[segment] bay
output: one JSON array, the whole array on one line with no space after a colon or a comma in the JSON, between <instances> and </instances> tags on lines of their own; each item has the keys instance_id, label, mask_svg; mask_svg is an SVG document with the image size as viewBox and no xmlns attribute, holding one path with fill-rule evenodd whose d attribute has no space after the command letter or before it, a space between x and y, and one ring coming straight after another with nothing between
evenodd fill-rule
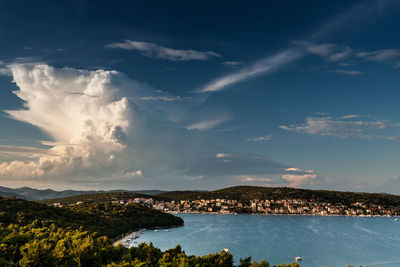
<instances>
[{"instance_id":1,"label":"bay","mask_svg":"<svg viewBox=\"0 0 400 267\"><path fill-rule=\"evenodd\" d=\"M400 266L400 223L389 217L359 217L337 216L273 216L234 214L221 215L213 214L177 214L185 220L185 227L171 228L167 231L161 229L157 232L148 229L137 241L151 243L163 250L168 249L180 244L185 252L190 255L203 255L214 252L219 252L225 248L229 249L234 256L235 263L238 263L240 258L251 256L256 260L266 259L270 264L290 263L298 256L302 256L301 266L306 267L335 266L379 266L396 267Z\"/></svg>"}]
</instances>

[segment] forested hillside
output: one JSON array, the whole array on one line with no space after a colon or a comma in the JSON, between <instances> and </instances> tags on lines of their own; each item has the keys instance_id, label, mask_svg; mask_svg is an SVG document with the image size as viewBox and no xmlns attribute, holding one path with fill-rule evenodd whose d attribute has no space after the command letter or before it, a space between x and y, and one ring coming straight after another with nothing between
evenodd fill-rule
<instances>
[{"instance_id":1,"label":"forested hillside","mask_svg":"<svg viewBox=\"0 0 400 267\"><path fill-rule=\"evenodd\" d=\"M157 195L157 197L175 200L213 199L219 198L246 201L253 199L302 199L333 203L353 203L359 201L375 204L389 206L400 206L400 196L396 195L373 193L344 192L340 191L316 190L290 188L288 187L267 187L245 186L236 186L208 192L178 191L165 192Z\"/></svg>"},{"instance_id":2,"label":"forested hillside","mask_svg":"<svg viewBox=\"0 0 400 267\"><path fill-rule=\"evenodd\" d=\"M178 225L184 223L181 219L174 216L134 205L113 205L109 203L90 203L75 205L68 208L57 208L34 202L13 198L0 198L0 266L141 266L146 267L161 266L165 267L192 266L215 266L230 267L234 266L233 257L231 253L224 251L203 256L187 256L179 245L172 249L162 251L152 245L143 243L136 247L126 248L121 245L113 246L111 238L122 231L130 230L138 225L146 227ZM270 267L266 261L252 262L250 257L240 261L239 267ZM300 267L295 263L288 265L278 265L278 267Z\"/></svg>"},{"instance_id":3,"label":"forested hillside","mask_svg":"<svg viewBox=\"0 0 400 267\"><path fill-rule=\"evenodd\" d=\"M160 197L141 194L130 192L104 192L106 193L86 194L80 195L61 198L43 200L39 202L46 203L59 203L62 205L76 204L77 202L92 203L100 203L123 200L126 201L138 197L150 198L157 199L161 199Z\"/></svg>"},{"instance_id":4,"label":"forested hillside","mask_svg":"<svg viewBox=\"0 0 400 267\"><path fill-rule=\"evenodd\" d=\"M27 225L35 220L50 220L58 226L63 227L69 227L73 229L79 229L82 225L87 231L94 232L113 238L132 230L140 228L165 227L183 225L183 220L175 216L134 204L126 205L118 205L110 203L85 203L64 208L58 208L35 202L12 198L0 198L0 222L6 225L11 224Z\"/></svg>"}]
</instances>

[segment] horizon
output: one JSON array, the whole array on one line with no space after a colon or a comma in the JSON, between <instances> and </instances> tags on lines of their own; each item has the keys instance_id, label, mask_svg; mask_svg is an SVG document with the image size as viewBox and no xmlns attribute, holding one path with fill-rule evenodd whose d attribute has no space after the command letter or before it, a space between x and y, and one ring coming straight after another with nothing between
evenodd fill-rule
<instances>
[{"instance_id":1,"label":"horizon","mask_svg":"<svg viewBox=\"0 0 400 267\"><path fill-rule=\"evenodd\" d=\"M121 190L116 188L141 188L132 190L213 190L237 185L361 192L378 192L400 195L400 171L398 165L400 154L400 112L398 108L400 59L400 19L397 15L400 10L400 1L339 1L324 3L319 1L274 3L243 3L230 1L193 3L175 0L167 4L83 1L46 1L40 3L3 1L0 5L0 33L4 41L0 45L0 185L7 187L51 188L57 191L70 190Z\"/></svg>"},{"instance_id":2,"label":"horizon","mask_svg":"<svg viewBox=\"0 0 400 267\"><path fill-rule=\"evenodd\" d=\"M383 192L377 192L355 191L336 190L322 189L313 189L296 187L282 186L270 186L248 185L240 184L226 187L204 190L206 189L175 189L171 190L153 189L123 189L119 188L115 189L92 189L94 190L86 189L82 189L84 190L70 188L68 189L60 189L58 190L50 188L36 188L27 186L21 187L6 187L6 188L14 190L22 189L26 188L40 191L51 190L59 193L64 191L89 192L101 192L105 193L114 192L121 192L150 191L173 192L211 192L230 188L241 187L250 187L273 188L286 188L304 190L314 190L327 191L349 193L356 193L379 194L386 194L391 195L400 196L400 194L395 194Z\"/></svg>"}]
</instances>

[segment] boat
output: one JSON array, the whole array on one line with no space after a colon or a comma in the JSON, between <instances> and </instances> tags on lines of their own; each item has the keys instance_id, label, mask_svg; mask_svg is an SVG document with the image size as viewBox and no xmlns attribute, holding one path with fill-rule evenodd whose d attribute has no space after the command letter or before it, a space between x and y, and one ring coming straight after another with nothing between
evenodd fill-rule
<instances>
[{"instance_id":1,"label":"boat","mask_svg":"<svg viewBox=\"0 0 400 267\"><path fill-rule=\"evenodd\" d=\"M154 232L158 232L160 230L154 230Z\"/></svg>"},{"instance_id":2,"label":"boat","mask_svg":"<svg viewBox=\"0 0 400 267\"><path fill-rule=\"evenodd\" d=\"M303 258L299 256L295 258L296 263L297 261L301 261L302 259Z\"/></svg>"},{"instance_id":3,"label":"boat","mask_svg":"<svg viewBox=\"0 0 400 267\"><path fill-rule=\"evenodd\" d=\"M398 218L395 218L394 221L398 221Z\"/></svg>"},{"instance_id":4,"label":"boat","mask_svg":"<svg viewBox=\"0 0 400 267\"><path fill-rule=\"evenodd\" d=\"M170 230L168 229L166 229L165 232L170 232Z\"/></svg>"}]
</instances>

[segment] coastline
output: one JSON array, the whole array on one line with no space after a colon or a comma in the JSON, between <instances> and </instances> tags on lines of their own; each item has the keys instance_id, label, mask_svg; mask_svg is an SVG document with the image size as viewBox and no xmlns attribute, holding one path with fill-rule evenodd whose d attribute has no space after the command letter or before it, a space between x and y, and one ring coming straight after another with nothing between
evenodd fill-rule
<instances>
[{"instance_id":1,"label":"coastline","mask_svg":"<svg viewBox=\"0 0 400 267\"><path fill-rule=\"evenodd\" d=\"M113 239L113 246L116 246L120 244L124 246L128 246L132 243L131 241L128 245L127 242L129 240L134 240L140 237L140 235L145 231L150 230L167 229L180 227L185 225L183 224L181 225L161 226L152 227L147 229L135 229L127 233L122 235L121 237L117 237Z\"/></svg>"},{"instance_id":2,"label":"coastline","mask_svg":"<svg viewBox=\"0 0 400 267\"><path fill-rule=\"evenodd\" d=\"M345 217L364 217L366 218L377 217L400 218L400 215L356 215L336 214L276 214L256 213L242 213L226 212L222 213L216 212L196 212L193 211L189 212L168 212L166 213L173 214L202 214L223 215L250 215L271 216L317 216L332 217L336 217L340 216Z\"/></svg>"}]
</instances>

